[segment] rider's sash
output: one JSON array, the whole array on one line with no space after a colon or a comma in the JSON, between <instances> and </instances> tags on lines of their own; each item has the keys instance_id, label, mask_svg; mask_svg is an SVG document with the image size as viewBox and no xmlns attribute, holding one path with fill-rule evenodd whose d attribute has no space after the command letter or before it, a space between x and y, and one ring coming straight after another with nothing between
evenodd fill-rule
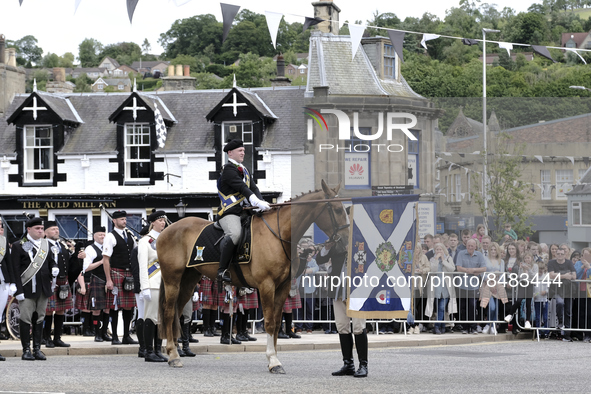
<instances>
[{"instance_id":1,"label":"rider's sash","mask_svg":"<svg viewBox=\"0 0 591 394\"><path fill-rule=\"evenodd\" d=\"M148 274L149 278L151 278L159 272L160 272L160 266L158 261L156 259L155 261L151 263L148 267Z\"/></svg>"},{"instance_id":2,"label":"rider's sash","mask_svg":"<svg viewBox=\"0 0 591 394\"><path fill-rule=\"evenodd\" d=\"M219 189L219 184L218 187L218 194L221 201L221 209L217 212L221 216L228 209L236 205L241 203L245 200L245 196L238 192L234 193L230 195L224 195ZM250 175L245 167L243 167L244 179L245 184L250 188ZM227 165L232 165L231 163Z\"/></svg>"},{"instance_id":3,"label":"rider's sash","mask_svg":"<svg viewBox=\"0 0 591 394\"><path fill-rule=\"evenodd\" d=\"M21 275L21 280L23 286L27 284L36 274L41 268L44 262L48 255L49 245L47 239L41 239L41 244L36 254L31 263L27 268Z\"/></svg>"}]
</instances>

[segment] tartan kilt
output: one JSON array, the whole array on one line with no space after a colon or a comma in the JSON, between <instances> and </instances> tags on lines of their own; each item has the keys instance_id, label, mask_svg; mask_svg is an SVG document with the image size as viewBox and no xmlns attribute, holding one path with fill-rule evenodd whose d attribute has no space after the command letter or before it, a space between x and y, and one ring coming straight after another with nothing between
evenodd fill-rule
<instances>
[{"instance_id":1,"label":"tartan kilt","mask_svg":"<svg viewBox=\"0 0 591 394\"><path fill-rule=\"evenodd\" d=\"M255 289L253 293L249 294L245 294L244 296L238 296L237 301L238 305L242 304L244 310L250 309L254 309L258 308L258 298L257 294L258 294L257 290Z\"/></svg>"},{"instance_id":2,"label":"tartan kilt","mask_svg":"<svg viewBox=\"0 0 591 394\"><path fill-rule=\"evenodd\" d=\"M217 297L218 306L223 307L227 305L229 305L229 303L225 303L226 292L225 287L222 292L218 292L218 299ZM236 298L237 296L236 292L236 288L237 287L233 286L234 290L234 304L235 308L237 304ZM214 282L216 286L217 286L217 283Z\"/></svg>"},{"instance_id":3,"label":"tartan kilt","mask_svg":"<svg viewBox=\"0 0 591 394\"><path fill-rule=\"evenodd\" d=\"M107 309L107 298L105 290L106 282L99 278L91 274L91 278L87 293L89 298L88 302L88 306L90 310L100 310ZM92 300L94 297L94 306Z\"/></svg>"},{"instance_id":4,"label":"tartan kilt","mask_svg":"<svg viewBox=\"0 0 591 394\"><path fill-rule=\"evenodd\" d=\"M201 306L201 302L198 300L197 302L193 301L193 311L197 311L199 310Z\"/></svg>"},{"instance_id":5,"label":"tartan kilt","mask_svg":"<svg viewBox=\"0 0 591 394\"><path fill-rule=\"evenodd\" d=\"M203 276L200 282L201 300L201 304L205 305L209 305L218 306L218 298L217 283L213 281L207 277Z\"/></svg>"},{"instance_id":6,"label":"tartan kilt","mask_svg":"<svg viewBox=\"0 0 591 394\"><path fill-rule=\"evenodd\" d=\"M113 287L118 287L117 302L117 309L131 309L136 306L135 295L133 291L127 291L123 290L123 286L124 278L127 277L133 279L132 271L123 269L111 268L111 278L113 282ZM114 309L114 296L112 291L108 291L106 295L107 295L107 308Z\"/></svg>"},{"instance_id":7,"label":"tartan kilt","mask_svg":"<svg viewBox=\"0 0 591 394\"><path fill-rule=\"evenodd\" d=\"M74 296L75 300L74 303L74 307L79 310L90 310L89 304L90 296L89 297L90 289L89 284L85 284L86 286L86 292L84 295L77 291L80 287L78 283L79 282L76 282L75 287L75 292Z\"/></svg>"},{"instance_id":8,"label":"tartan kilt","mask_svg":"<svg viewBox=\"0 0 591 394\"><path fill-rule=\"evenodd\" d=\"M59 291L59 285L68 285L68 281L67 278L60 279L58 278L56 282L56 286L51 297L48 300L46 311L46 315L50 315L52 312L65 313L65 311L74 307L72 296L71 287L69 290L67 298L62 300L58 297Z\"/></svg>"},{"instance_id":9,"label":"tartan kilt","mask_svg":"<svg viewBox=\"0 0 591 394\"><path fill-rule=\"evenodd\" d=\"M297 293L295 297L292 297L288 296L283 307L283 312L286 312L290 309L300 309L302 308L301 301L299 293L299 290L297 290Z\"/></svg>"}]
</instances>

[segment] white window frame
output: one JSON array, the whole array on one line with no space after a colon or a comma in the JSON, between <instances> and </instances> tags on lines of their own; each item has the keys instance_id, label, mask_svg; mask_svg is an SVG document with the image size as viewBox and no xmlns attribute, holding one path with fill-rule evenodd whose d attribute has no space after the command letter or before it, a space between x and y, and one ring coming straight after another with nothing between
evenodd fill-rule
<instances>
[{"instance_id":1,"label":"white window frame","mask_svg":"<svg viewBox=\"0 0 591 394\"><path fill-rule=\"evenodd\" d=\"M144 162L150 164L151 158L151 135L149 123L126 123L124 126L124 178L126 182L148 182L151 178L139 178L131 177L131 163L140 163ZM130 145L128 142L128 129L130 128L135 129L139 127L141 128L141 132L138 136L148 135L148 142L147 144L142 141L136 141ZM140 149L147 146L150 152L148 158L141 158L131 159L130 157L131 149Z\"/></svg>"},{"instance_id":2,"label":"white window frame","mask_svg":"<svg viewBox=\"0 0 591 394\"><path fill-rule=\"evenodd\" d=\"M584 201L571 202L572 222L571 226L580 227L591 227L591 202ZM589 211L588 215L583 214L588 212ZM587 223L583 222L586 221Z\"/></svg>"},{"instance_id":3,"label":"white window frame","mask_svg":"<svg viewBox=\"0 0 591 394\"><path fill-rule=\"evenodd\" d=\"M461 194L461 174L455 174L455 188L456 200L457 202L461 202L462 201Z\"/></svg>"},{"instance_id":4,"label":"white window frame","mask_svg":"<svg viewBox=\"0 0 591 394\"><path fill-rule=\"evenodd\" d=\"M467 174L467 197L468 201L471 201L471 175L469 171Z\"/></svg>"},{"instance_id":5,"label":"white window frame","mask_svg":"<svg viewBox=\"0 0 591 394\"><path fill-rule=\"evenodd\" d=\"M445 189L446 193L445 194L446 198L446 202L449 202L450 198L449 197L451 193L451 191L449 188L449 178L452 176L450 175L445 175Z\"/></svg>"},{"instance_id":6,"label":"white window frame","mask_svg":"<svg viewBox=\"0 0 591 394\"><path fill-rule=\"evenodd\" d=\"M571 169L565 170L555 170L556 199L561 200L566 200L567 196L559 191L563 184L567 183L573 184L574 182L573 177L575 172Z\"/></svg>"},{"instance_id":7,"label":"white window frame","mask_svg":"<svg viewBox=\"0 0 591 394\"><path fill-rule=\"evenodd\" d=\"M32 125L23 127L23 180L25 184L42 184L53 183L53 176L55 163L54 162L53 131L52 125ZM49 168L45 169L40 169L30 168L31 166L28 160L33 160L32 166L34 167L34 154L40 154L39 150L49 149ZM50 145L37 145L38 138L36 136L36 129L45 128L49 129L49 139L51 143ZM29 146L27 143L27 130L30 130L33 129L34 146ZM39 174L42 173L49 173L49 179L35 179L35 174Z\"/></svg>"},{"instance_id":8,"label":"white window frame","mask_svg":"<svg viewBox=\"0 0 591 394\"><path fill-rule=\"evenodd\" d=\"M87 237L89 241L92 240L94 230L93 227L93 217L92 210L88 209L69 209L67 210L48 210L48 220L55 221L56 216L63 216L74 215L79 217L84 216L86 217L88 230L91 232L87 232ZM63 236L65 234L59 234Z\"/></svg>"},{"instance_id":9,"label":"white window frame","mask_svg":"<svg viewBox=\"0 0 591 394\"><path fill-rule=\"evenodd\" d=\"M383 71L384 79L397 79L397 69L396 65L397 59L396 53L393 45L389 44L384 44L383 49ZM390 65L387 64L387 61L391 61L392 64ZM392 70L391 74L386 71L390 69Z\"/></svg>"},{"instance_id":10,"label":"white window frame","mask_svg":"<svg viewBox=\"0 0 591 394\"><path fill-rule=\"evenodd\" d=\"M541 199L544 200L551 200L552 198L551 181L551 170L540 170L541 188L542 186L541 195Z\"/></svg>"}]
</instances>

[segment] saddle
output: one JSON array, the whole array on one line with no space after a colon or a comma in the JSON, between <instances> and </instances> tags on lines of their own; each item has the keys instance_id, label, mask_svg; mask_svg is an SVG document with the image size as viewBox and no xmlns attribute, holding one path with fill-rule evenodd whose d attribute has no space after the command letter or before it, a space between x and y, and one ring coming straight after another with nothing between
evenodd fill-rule
<instances>
[{"instance_id":1,"label":"saddle","mask_svg":"<svg viewBox=\"0 0 591 394\"><path fill-rule=\"evenodd\" d=\"M220 258L220 242L224 235L223 231L218 221L209 224L202 229L195 242L192 253L186 265L187 268L195 267L207 264L219 264ZM245 215L241 217L242 231L242 235L239 243L237 247L237 253L230 264L248 264L251 259L251 247L252 219L251 215Z\"/></svg>"}]
</instances>

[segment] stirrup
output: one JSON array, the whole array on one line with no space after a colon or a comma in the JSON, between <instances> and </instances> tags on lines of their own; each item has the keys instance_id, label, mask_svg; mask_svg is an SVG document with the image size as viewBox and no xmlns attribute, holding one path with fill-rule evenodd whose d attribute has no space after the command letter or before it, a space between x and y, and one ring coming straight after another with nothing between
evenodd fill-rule
<instances>
[{"instance_id":1,"label":"stirrup","mask_svg":"<svg viewBox=\"0 0 591 394\"><path fill-rule=\"evenodd\" d=\"M218 274L217 278L218 284L218 288L219 292L223 291L223 290L225 286L226 285L231 283L231 278L230 273L228 269L227 269Z\"/></svg>"}]
</instances>

